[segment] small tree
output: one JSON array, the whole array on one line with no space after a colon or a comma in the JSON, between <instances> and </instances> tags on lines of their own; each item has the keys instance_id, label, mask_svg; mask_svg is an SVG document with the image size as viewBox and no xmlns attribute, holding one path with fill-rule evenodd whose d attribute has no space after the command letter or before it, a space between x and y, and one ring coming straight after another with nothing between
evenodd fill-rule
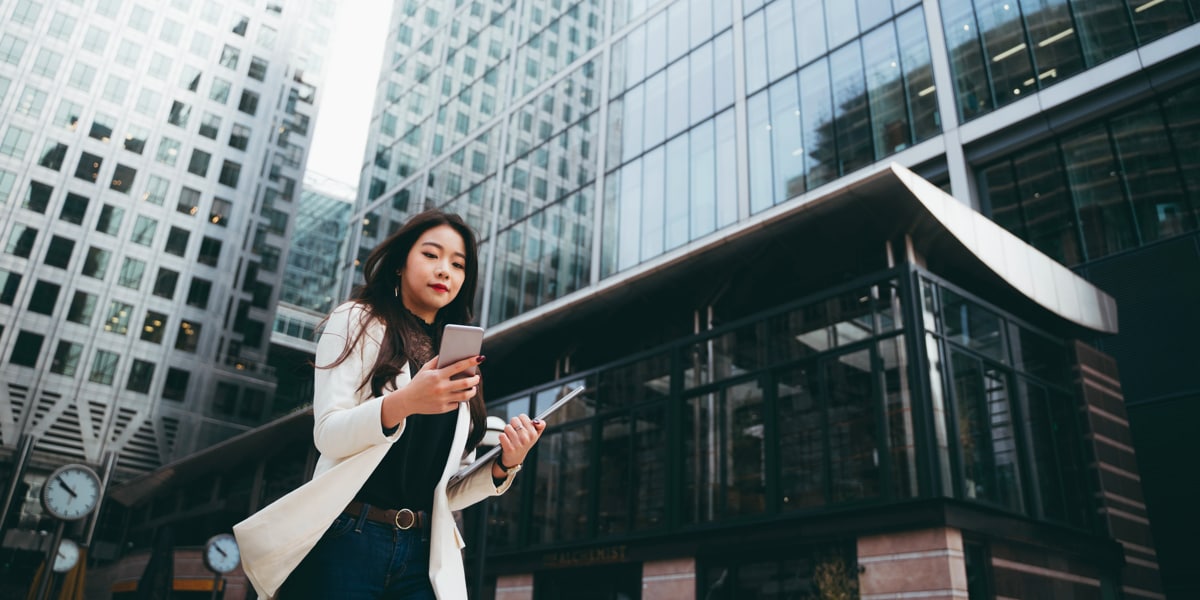
<instances>
[{"instance_id":1,"label":"small tree","mask_svg":"<svg viewBox=\"0 0 1200 600\"><path fill-rule=\"evenodd\" d=\"M857 574L850 571L842 557L833 556L825 559L817 563L814 569L813 583L817 590L817 594L808 596L808 600L859 600Z\"/></svg>"}]
</instances>

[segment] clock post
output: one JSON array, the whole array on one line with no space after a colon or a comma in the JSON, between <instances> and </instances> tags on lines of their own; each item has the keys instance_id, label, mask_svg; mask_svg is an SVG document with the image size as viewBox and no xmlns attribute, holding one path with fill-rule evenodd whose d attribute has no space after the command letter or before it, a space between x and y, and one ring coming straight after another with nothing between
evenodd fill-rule
<instances>
[{"instance_id":1,"label":"clock post","mask_svg":"<svg viewBox=\"0 0 1200 600\"><path fill-rule=\"evenodd\" d=\"M236 569L240 562L240 552L235 537L229 533L221 533L210 538L206 543L203 556L205 566L214 574L211 599L216 600L218 596L218 589L222 584L224 574Z\"/></svg>"},{"instance_id":2,"label":"clock post","mask_svg":"<svg viewBox=\"0 0 1200 600\"><path fill-rule=\"evenodd\" d=\"M42 488L41 501L46 512L56 519L58 523L40 575L34 598L38 600L42 599L62 545L66 522L80 520L88 516L98 505L102 488L100 479L92 469L83 464L68 464L52 472Z\"/></svg>"}]
</instances>

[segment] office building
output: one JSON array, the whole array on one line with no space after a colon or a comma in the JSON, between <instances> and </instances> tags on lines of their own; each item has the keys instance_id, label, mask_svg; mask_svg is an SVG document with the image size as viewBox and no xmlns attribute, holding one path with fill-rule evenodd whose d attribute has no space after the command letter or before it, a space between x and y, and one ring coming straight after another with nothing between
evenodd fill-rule
<instances>
[{"instance_id":1,"label":"office building","mask_svg":"<svg viewBox=\"0 0 1200 600\"><path fill-rule=\"evenodd\" d=\"M115 481L148 471L258 425L270 417L275 378L267 365L268 343L284 270L283 261L310 141L334 7L332 2L71 0L57 1L11 0L0 3L0 449L0 472L7 483L14 473L13 454L24 435L33 438L33 451L8 522L23 531L49 528L35 497L54 466L79 461L100 468L104 455L116 454Z\"/></svg>"},{"instance_id":2,"label":"office building","mask_svg":"<svg viewBox=\"0 0 1200 600\"><path fill-rule=\"evenodd\" d=\"M396 3L356 209L344 292L364 255L413 213L432 206L463 214L481 235L479 322L487 328L485 390L494 416L538 411L570 386L587 385L585 395L556 416L510 493L464 513L468 582L478 597L511 600L571 597L694 598L803 597L855 589L861 598L1158 598L1194 596L1189 492L1196 484L1177 468L1198 388L1183 364L1195 364L1197 238L1200 66L1198 5L1186 1L782 0L405 1ZM307 478L315 456L302 410L119 490L122 501L142 513L178 504L189 488L236 490L221 507L230 525ZM253 457L223 472L235 456Z\"/></svg>"},{"instance_id":3,"label":"office building","mask_svg":"<svg viewBox=\"0 0 1200 600\"><path fill-rule=\"evenodd\" d=\"M312 402L312 362L316 349L315 332L324 318L339 301L341 268L345 253L355 188L310 171L305 174L303 190L297 206L294 229L291 235L279 302L276 309L268 363L278 378L272 407L272 417L284 415Z\"/></svg>"},{"instance_id":4,"label":"office building","mask_svg":"<svg viewBox=\"0 0 1200 600\"><path fill-rule=\"evenodd\" d=\"M540 393L579 380L596 387L588 402L554 427L516 490L490 508L482 586L505 598L551 597L563 585L620 581L622 594L682 580L696 597L725 597L747 580L760 590L801 590L788 582L811 576L820 544L831 540L864 574L903 568L905 551L947 553L949 569L964 569L970 580L944 595L1057 596L1054 586L1071 586L1078 597L1161 597L1160 572L1171 594L1197 590L1188 579L1196 527L1174 458L1194 454L1181 444L1200 389L1183 364L1196 364L1197 198L1200 193L1200 29L1196 2L913 0L578 1L527 0L522 2L399 2L393 19L356 214L358 261L411 213L432 206L464 214L482 238L479 320L488 330L488 398L499 415L533 407ZM1056 285L1050 273L1013 271L1008 293L981 280L935 230L889 231L875 219L888 208L857 200L867 193L909 194L882 169L893 160L933 183L1116 299L1120 333L1072 322L1082 296L1057 297L1058 318L1021 307ZM918 547L929 529L874 517L935 501L984 511L948 527L965 545ZM1076 415L1081 456L1058 451L1059 468L1042 462L1032 405L1062 393L1050 404ZM1029 385L1018 359L1026 325L1073 350L1065 372ZM1124 558L1082 557L1066 537L1030 554L1018 539L1046 523L1111 541ZM909 318L851 317L861 299L898 298ZM848 350L886 331L903 331L901 349ZM913 427L895 429L892 393L910 393ZM1128 422L1116 406L1092 406L1101 372L1107 394L1124 393ZM1044 504L1056 485L1070 493L1070 517ZM998 248L975 248L983 272ZM902 440L916 440L909 459L893 454ZM987 308L987 326L959 301ZM1092 423L1081 415L1112 415L1111 423ZM874 587L862 593L912 592Z\"/></svg>"}]
</instances>

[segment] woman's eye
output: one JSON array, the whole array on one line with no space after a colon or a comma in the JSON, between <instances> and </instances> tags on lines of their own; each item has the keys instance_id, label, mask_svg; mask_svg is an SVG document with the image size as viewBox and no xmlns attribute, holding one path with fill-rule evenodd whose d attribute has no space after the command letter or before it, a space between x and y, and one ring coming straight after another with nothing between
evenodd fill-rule
<instances>
[{"instance_id":1,"label":"woman's eye","mask_svg":"<svg viewBox=\"0 0 1200 600\"><path fill-rule=\"evenodd\" d=\"M457 263L453 263L453 265L456 269L460 269L461 270L465 269L465 265L463 263L459 263L455 262Z\"/></svg>"},{"instance_id":2,"label":"woman's eye","mask_svg":"<svg viewBox=\"0 0 1200 600\"><path fill-rule=\"evenodd\" d=\"M423 254L426 258L435 259L436 259L436 255L432 253L428 252L423 252Z\"/></svg>"}]
</instances>

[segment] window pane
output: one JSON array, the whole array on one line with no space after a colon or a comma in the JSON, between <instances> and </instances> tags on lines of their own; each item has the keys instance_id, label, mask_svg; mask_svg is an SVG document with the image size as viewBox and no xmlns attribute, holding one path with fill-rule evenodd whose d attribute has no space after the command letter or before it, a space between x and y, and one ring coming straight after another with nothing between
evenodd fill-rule
<instances>
[{"instance_id":1,"label":"window pane","mask_svg":"<svg viewBox=\"0 0 1200 600\"><path fill-rule=\"evenodd\" d=\"M795 50L796 44L794 38L794 21L791 2L785 1L779 1L769 4L763 12L765 16L768 80L773 82L784 76L793 72L797 66Z\"/></svg>"},{"instance_id":2,"label":"window pane","mask_svg":"<svg viewBox=\"0 0 1200 600\"><path fill-rule=\"evenodd\" d=\"M690 219L690 239L696 239L715 230L716 204L715 175L717 170L715 165L713 120L710 119L693 128L689 134L690 166L689 193L687 198L691 205L688 215Z\"/></svg>"},{"instance_id":3,"label":"window pane","mask_svg":"<svg viewBox=\"0 0 1200 600\"><path fill-rule=\"evenodd\" d=\"M998 106L1018 100L1024 94L1036 91L1037 87L1030 58L1029 46L1026 42L1022 20L1015 2L990 2L978 1L976 11L995 98Z\"/></svg>"},{"instance_id":4,"label":"window pane","mask_svg":"<svg viewBox=\"0 0 1200 600\"><path fill-rule=\"evenodd\" d=\"M152 380L155 367L154 363L135 359L131 365L126 387L126 389L135 392L146 393L149 391Z\"/></svg>"},{"instance_id":5,"label":"window pane","mask_svg":"<svg viewBox=\"0 0 1200 600\"><path fill-rule=\"evenodd\" d=\"M768 81L766 53L766 29L763 10L745 19L744 28L745 33L746 81L747 92L752 93L766 85Z\"/></svg>"},{"instance_id":6,"label":"window pane","mask_svg":"<svg viewBox=\"0 0 1200 600\"><path fill-rule=\"evenodd\" d=\"M750 210L753 215L772 206L775 202L773 181L772 138L769 94L765 91L750 98L747 102L747 125L750 189Z\"/></svg>"},{"instance_id":7,"label":"window pane","mask_svg":"<svg viewBox=\"0 0 1200 600\"><path fill-rule=\"evenodd\" d=\"M1152 104L1120 116L1111 121L1113 140L1124 181L1130 197L1143 244L1156 240L1194 230L1196 225L1182 185L1182 178L1176 167L1175 156L1169 145L1162 142L1168 138L1160 110Z\"/></svg>"},{"instance_id":8,"label":"window pane","mask_svg":"<svg viewBox=\"0 0 1200 600\"><path fill-rule=\"evenodd\" d=\"M971 0L946 0L939 3L941 7L947 46L949 50L953 75L955 79L954 86L959 114L963 120L968 120L992 109L991 88L988 84L975 16Z\"/></svg>"},{"instance_id":9,"label":"window pane","mask_svg":"<svg viewBox=\"0 0 1200 600\"><path fill-rule=\"evenodd\" d=\"M788 77L774 84L769 90L771 119L772 156L773 174L773 197L776 204L805 192L803 149L801 145L800 112L796 77Z\"/></svg>"},{"instance_id":10,"label":"window pane","mask_svg":"<svg viewBox=\"0 0 1200 600\"><path fill-rule=\"evenodd\" d=\"M102 328L106 331L123 335L127 333L132 315L133 309L132 305L118 301L111 301L107 318Z\"/></svg>"},{"instance_id":11,"label":"window pane","mask_svg":"<svg viewBox=\"0 0 1200 600\"><path fill-rule=\"evenodd\" d=\"M153 290L153 294L157 296L169 299L173 298L177 284L179 273L165 268L160 267L156 276Z\"/></svg>"},{"instance_id":12,"label":"window pane","mask_svg":"<svg viewBox=\"0 0 1200 600\"><path fill-rule=\"evenodd\" d=\"M118 285L136 290L140 287L146 264L145 262L140 260L129 257L125 257L119 274Z\"/></svg>"},{"instance_id":13,"label":"window pane","mask_svg":"<svg viewBox=\"0 0 1200 600\"><path fill-rule=\"evenodd\" d=\"M8 241L4 251L18 257L27 258L31 255L32 249L37 237L38 230L20 223L15 223L10 233Z\"/></svg>"},{"instance_id":14,"label":"window pane","mask_svg":"<svg viewBox=\"0 0 1200 600\"><path fill-rule=\"evenodd\" d=\"M684 413L685 493L687 518L691 522L704 522L732 516L761 513L765 508L764 453L762 401L762 390L755 381L731 386L720 392L690 399Z\"/></svg>"},{"instance_id":15,"label":"window pane","mask_svg":"<svg viewBox=\"0 0 1200 600\"><path fill-rule=\"evenodd\" d=\"M866 35L862 40L866 69L867 91L869 102L873 143L873 157L877 160L904 149L908 146L912 138L908 121L908 113L904 98L904 88L898 48L894 28L884 26Z\"/></svg>"},{"instance_id":16,"label":"window pane","mask_svg":"<svg viewBox=\"0 0 1200 600\"><path fill-rule=\"evenodd\" d=\"M119 358L116 353L98 349L93 360L89 381L106 385L111 385L115 376L116 371Z\"/></svg>"},{"instance_id":17,"label":"window pane","mask_svg":"<svg viewBox=\"0 0 1200 600\"><path fill-rule=\"evenodd\" d=\"M1194 85L1174 93L1165 99L1163 105L1166 119L1177 158L1180 162L1181 169L1195 221L1200 221L1200 112L1194 109L1200 104L1200 85Z\"/></svg>"},{"instance_id":18,"label":"window pane","mask_svg":"<svg viewBox=\"0 0 1200 600\"><path fill-rule=\"evenodd\" d=\"M1079 213L1083 232L1085 253L1089 260L1137 245L1137 234L1133 225L1131 209L1121 188L1106 128L1101 124L1064 137L1062 146L1070 189Z\"/></svg>"},{"instance_id":19,"label":"window pane","mask_svg":"<svg viewBox=\"0 0 1200 600\"><path fill-rule=\"evenodd\" d=\"M70 377L75 375L79 364L83 349L82 345L66 341L59 341L58 345L53 358L50 370L54 373Z\"/></svg>"},{"instance_id":20,"label":"window pane","mask_svg":"<svg viewBox=\"0 0 1200 600\"><path fill-rule=\"evenodd\" d=\"M1079 264L1083 260L1078 231L1078 225L1070 193L1066 188L1066 179L1057 144L1052 141L1035 146L1017 155L1014 164L1029 243L1044 253L1068 266Z\"/></svg>"},{"instance_id":21,"label":"window pane","mask_svg":"<svg viewBox=\"0 0 1200 600\"><path fill-rule=\"evenodd\" d=\"M914 9L897 18L896 25L908 105L911 114L913 134L916 141L921 141L935 135L941 131L940 115L938 111L928 39L925 27L923 10Z\"/></svg>"},{"instance_id":22,"label":"window pane","mask_svg":"<svg viewBox=\"0 0 1200 600\"><path fill-rule=\"evenodd\" d=\"M1009 384L1004 373L958 351L951 354L956 422L961 460L962 490L966 498L987 501L1015 511L1022 510L1018 460L1008 389Z\"/></svg>"},{"instance_id":23,"label":"window pane","mask_svg":"<svg viewBox=\"0 0 1200 600\"><path fill-rule=\"evenodd\" d=\"M1189 18L1187 0L1130 0L1129 5L1133 10L1132 14L1139 44L1143 44L1178 30L1189 25L1193 20ZM1200 18L1200 14L1193 14L1194 17ZM1193 11L1196 6L1193 2Z\"/></svg>"},{"instance_id":24,"label":"window pane","mask_svg":"<svg viewBox=\"0 0 1200 600\"><path fill-rule=\"evenodd\" d=\"M163 339L163 335L166 329L167 315L153 311L147 311L144 320L140 336L141 340L157 344L161 343Z\"/></svg>"},{"instance_id":25,"label":"window pane","mask_svg":"<svg viewBox=\"0 0 1200 600\"><path fill-rule=\"evenodd\" d=\"M784 510L819 506L825 504L824 437L824 413L818 404L816 376L807 367L800 367L779 373L777 381L777 417L779 437L780 483L781 505Z\"/></svg>"},{"instance_id":26,"label":"window pane","mask_svg":"<svg viewBox=\"0 0 1200 600\"><path fill-rule=\"evenodd\" d=\"M590 484L590 474L591 422L582 426L560 429L543 436L538 445L533 509L530 527L534 542L545 543L584 539L590 529L588 504L577 500L587 494Z\"/></svg>"},{"instance_id":27,"label":"window pane","mask_svg":"<svg viewBox=\"0 0 1200 600\"><path fill-rule=\"evenodd\" d=\"M24 330L20 330L12 347L12 351L9 358L11 364L29 367L36 367L39 356L44 339L43 335Z\"/></svg>"},{"instance_id":28,"label":"window pane","mask_svg":"<svg viewBox=\"0 0 1200 600\"><path fill-rule=\"evenodd\" d=\"M74 240L54 235L46 251L45 257L43 262L47 265L64 269L68 267L75 243Z\"/></svg>"},{"instance_id":29,"label":"window pane","mask_svg":"<svg viewBox=\"0 0 1200 600\"><path fill-rule=\"evenodd\" d=\"M830 68L833 75L833 86L839 169L839 174L844 175L873 162L862 56L859 44L853 42L830 55Z\"/></svg>"},{"instance_id":30,"label":"window pane","mask_svg":"<svg viewBox=\"0 0 1200 600\"><path fill-rule=\"evenodd\" d=\"M61 286L57 284L39 279L35 285L28 302L27 309L32 312L49 315L53 314Z\"/></svg>"},{"instance_id":31,"label":"window pane","mask_svg":"<svg viewBox=\"0 0 1200 600\"><path fill-rule=\"evenodd\" d=\"M201 328L200 324L190 322L186 320L181 319L175 342L175 349L190 352L196 352L199 342Z\"/></svg>"},{"instance_id":32,"label":"window pane","mask_svg":"<svg viewBox=\"0 0 1200 600\"><path fill-rule=\"evenodd\" d=\"M821 59L804 68L800 73L801 110L804 158L807 189L813 189L831 181L837 177L837 151L830 126L833 121L833 103L828 60Z\"/></svg>"},{"instance_id":33,"label":"window pane","mask_svg":"<svg viewBox=\"0 0 1200 600\"><path fill-rule=\"evenodd\" d=\"M803 66L813 60L826 54L827 50L826 39L826 31L824 25L824 0L793 0L794 14L803 18L797 18L791 23L796 27L795 38L797 46L798 64Z\"/></svg>"},{"instance_id":34,"label":"window pane","mask_svg":"<svg viewBox=\"0 0 1200 600\"><path fill-rule=\"evenodd\" d=\"M1027 23L1028 33L1037 69L1037 76L1039 87L1048 86L1083 70L1084 66L1078 37L1071 15L1067 0L1021 0L1020 5Z\"/></svg>"},{"instance_id":35,"label":"window pane","mask_svg":"<svg viewBox=\"0 0 1200 600\"><path fill-rule=\"evenodd\" d=\"M827 388L829 420L830 483L833 503L878 497L881 493L877 425L878 405L872 390L873 383L871 353L865 350L824 361L823 374Z\"/></svg>"},{"instance_id":36,"label":"window pane","mask_svg":"<svg viewBox=\"0 0 1200 600\"><path fill-rule=\"evenodd\" d=\"M89 325L94 311L97 298L93 295L84 292L76 291L68 311L67 320L73 322L85 325Z\"/></svg>"},{"instance_id":37,"label":"window pane","mask_svg":"<svg viewBox=\"0 0 1200 600\"><path fill-rule=\"evenodd\" d=\"M947 339L998 361L1008 362L1002 322L998 316L972 301L962 297L948 289L943 289L943 319L944 331Z\"/></svg>"},{"instance_id":38,"label":"window pane","mask_svg":"<svg viewBox=\"0 0 1200 600\"><path fill-rule=\"evenodd\" d=\"M1072 4L1085 58L1089 67L1095 65L1131 50L1135 45L1127 8L1123 0L1075 0Z\"/></svg>"}]
</instances>

